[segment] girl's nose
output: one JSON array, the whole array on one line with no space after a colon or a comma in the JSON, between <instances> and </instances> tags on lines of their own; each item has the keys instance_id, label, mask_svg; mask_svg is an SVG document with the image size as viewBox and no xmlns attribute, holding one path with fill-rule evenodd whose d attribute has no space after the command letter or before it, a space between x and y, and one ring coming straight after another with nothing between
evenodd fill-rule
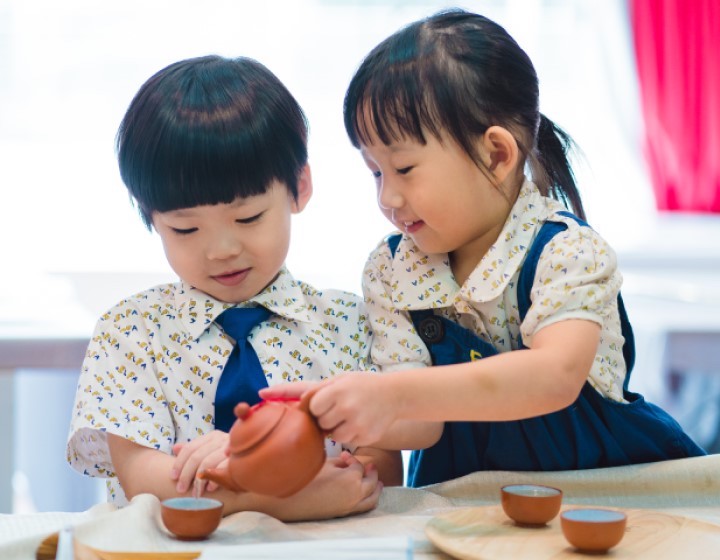
<instances>
[{"instance_id":1,"label":"girl's nose","mask_svg":"<svg viewBox=\"0 0 720 560\"><path fill-rule=\"evenodd\" d=\"M383 177L378 188L378 193L377 197L380 208L385 210L398 209L404 205L404 200L400 192L384 177Z\"/></svg>"}]
</instances>

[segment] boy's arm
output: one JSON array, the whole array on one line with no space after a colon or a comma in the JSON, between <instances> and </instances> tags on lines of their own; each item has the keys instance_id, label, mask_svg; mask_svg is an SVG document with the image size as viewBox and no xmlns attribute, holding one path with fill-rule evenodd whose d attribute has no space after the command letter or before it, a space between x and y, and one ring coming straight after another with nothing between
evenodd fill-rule
<instances>
[{"instance_id":1,"label":"boy's arm","mask_svg":"<svg viewBox=\"0 0 720 560\"><path fill-rule=\"evenodd\" d=\"M378 472L372 469L367 469L350 455L346 453L340 458L328 460L314 480L298 493L286 498L277 498L246 492L234 492L222 488L205 494L224 502L224 515L240 511L258 511L285 521L316 520L344 516L369 511L376 506L383 484L378 481ZM116 474L128 499L143 493L153 494L160 500L180 495L191 496L192 489L182 495L177 492L176 483L170 476L175 457L159 451L145 447L118 436L108 434L108 444Z\"/></svg>"}]
</instances>

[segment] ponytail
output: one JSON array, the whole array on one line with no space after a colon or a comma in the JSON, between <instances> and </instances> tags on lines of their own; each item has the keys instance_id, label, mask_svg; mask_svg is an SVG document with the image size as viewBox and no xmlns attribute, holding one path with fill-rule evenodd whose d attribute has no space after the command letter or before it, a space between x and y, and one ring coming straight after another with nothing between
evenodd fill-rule
<instances>
[{"instance_id":1,"label":"ponytail","mask_svg":"<svg viewBox=\"0 0 720 560\"><path fill-rule=\"evenodd\" d=\"M530 163L533 179L543 195L551 197L561 201L567 206L581 219L585 220L585 214L573 171L568 159L568 151L576 148L576 144L569 135L544 115L540 112L540 121L537 135L536 146L530 158Z\"/></svg>"}]
</instances>

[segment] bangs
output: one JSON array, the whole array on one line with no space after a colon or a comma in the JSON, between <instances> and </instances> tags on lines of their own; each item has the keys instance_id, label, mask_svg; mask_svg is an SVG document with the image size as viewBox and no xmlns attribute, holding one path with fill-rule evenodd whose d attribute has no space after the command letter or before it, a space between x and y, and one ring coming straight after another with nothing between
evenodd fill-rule
<instances>
[{"instance_id":1,"label":"bangs","mask_svg":"<svg viewBox=\"0 0 720 560\"><path fill-rule=\"evenodd\" d=\"M143 207L162 212L182 208L231 202L238 197L246 197L264 193L273 179L284 178L283 165L274 156L273 143L262 134L258 136L245 126L247 121L243 116L230 118L226 113L221 120L205 113L194 114L186 112L182 119L173 119L165 123L161 130L155 131L162 140L155 145L154 150L131 155L131 163L123 167L128 177L123 177L126 183L133 185L133 195ZM241 126L233 124L237 120ZM293 168L291 175L297 173Z\"/></svg>"},{"instance_id":2,"label":"bangs","mask_svg":"<svg viewBox=\"0 0 720 560\"><path fill-rule=\"evenodd\" d=\"M441 126L432 89L426 85L436 75L431 64L423 63L423 57L418 51L416 34L412 34L407 38L403 38L402 44L385 45L386 49L401 53L392 57L385 57L379 52L370 53L365 63L352 80L345 97L344 112L346 131L354 147L359 148L361 144L369 144L372 137L377 136L385 145L404 139L411 139L424 144L426 131L439 138Z\"/></svg>"},{"instance_id":3,"label":"bangs","mask_svg":"<svg viewBox=\"0 0 720 560\"><path fill-rule=\"evenodd\" d=\"M196 61L186 61L170 67L149 80L138 93L120 127L117 137L118 161L122 178L147 221L152 213L204 205L213 205L265 193L274 180L280 181L296 196L297 179L307 160L307 122L304 114L289 92L265 67L249 59L227 61L214 56Z\"/></svg>"}]
</instances>

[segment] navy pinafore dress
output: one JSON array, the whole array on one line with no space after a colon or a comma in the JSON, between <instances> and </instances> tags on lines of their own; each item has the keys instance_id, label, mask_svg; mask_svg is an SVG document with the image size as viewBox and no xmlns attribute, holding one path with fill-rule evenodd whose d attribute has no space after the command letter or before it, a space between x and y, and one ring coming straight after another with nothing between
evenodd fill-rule
<instances>
[{"instance_id":1,"label":"navy pinafore dress","mask_svg":"<svg viewBox=\"0 0 720 560\"><path fill-rule=\"evenodd\" d=\"M635 354L633 333L620 295L618 301L624 343L623 352L628 369L623 388L627 403L619 403L605 398L586 381L577 400L565 409L541 416L515 421L491 422L446 422L441 439L430 448L412 452L408 472L408 486L417 487L440 482L483 470L550 471L596 468L651 462L707 454L682 429L672 417L660 408L646 401L642 395L627 390ZM427 345L434 365L446 365L464 362L497 354L497 350L472 332L430 310L410 311L416 331ZM530 307L530 293L538 260L543 248L552 237L568 227L564 223L548 221L542 227L528 252L518 279L518 302L521 322ZM402 235L397 234L387 239L393 256ZM589 225L569 213L561 212L584 226Z\"/></svg>"}]
</instances>

